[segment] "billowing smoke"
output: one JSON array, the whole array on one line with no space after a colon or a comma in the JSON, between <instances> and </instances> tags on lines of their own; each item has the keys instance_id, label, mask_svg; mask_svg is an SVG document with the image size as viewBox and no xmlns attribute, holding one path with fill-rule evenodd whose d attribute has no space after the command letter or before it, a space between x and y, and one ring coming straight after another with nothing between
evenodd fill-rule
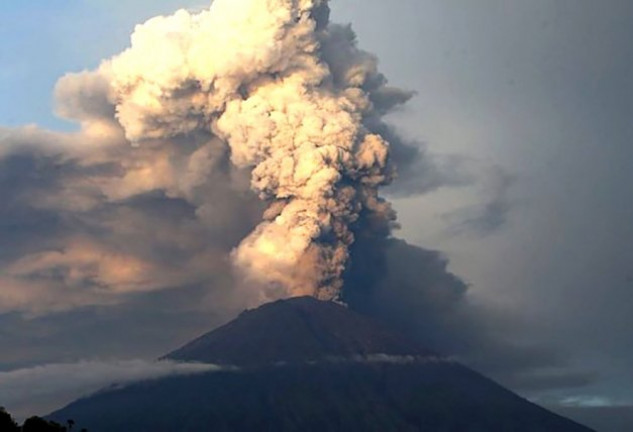
<instances>
[{"instance_id":1,"label":"billowing smoke","mask_svg":"<svg viewBox=\"0 0 633 432\"><path fill-rule=\"evenodd\" d=\"M364 228L386 233L395 216L389 204L378 196L378 187L391 183L390 145L378 132L381 116L410 97L409 93L387 87L385 78L378 72L376 58L358 49L351 29L329 24L327 0L216 0L208 10L195 14L182 10L169 17L156 17L135 29L130 49L103 63L97 72L109 85L109 96L128 140L141 148L157 141L208 133L229 147L231 164L251 171L250 187L267 205L262 222L233 250L232 261L248 283L262 288L262 299L306 294L330 300L339 297L344 273L360 215L365 214ZM207 145L196 150L196 159L207 161L212 148Z\"/></svg>"},{"instance_id":2,"label":"billowing smoke","mask_svg":"<svg viewBox=\"0 0 633 432\"><path fill-rule=\"evenodd\" d=\"M390 195L412 195L471 182L454 168L443 169L416 144L405 142L382 118L412 97L412 93L388 86L374 56L359 49L351 27L331 24L326 0L216 0L208 10L195 14L182 10L171 16L154 18L135 28L130 49L102 63L97 70L65 75L55 89L58 115L80 123L80 130L70 133L45 131L33 126L0 130L0 344L14 348L0 352L2 365L58 361L70 356L83 357L88 343L96 356L158 355L173 347L174 340L185 340L233 316L241 309L281 297L308 294L324 299L340 298L355 310L369 314L420 338L431 349L481 361L509 353L508 363L528 372L552 363L548 353L519 351L496 336L499 329L507 327L505 318L473 308L466 295L468 285L449 272L447 260L436 252L424 250L390 237L396 216L388 203L379 197L378 188L389 185ZM479 211L456 219L480 223ZM504 216L507 206L491 208Z\"/></svg>"}]
</instances>

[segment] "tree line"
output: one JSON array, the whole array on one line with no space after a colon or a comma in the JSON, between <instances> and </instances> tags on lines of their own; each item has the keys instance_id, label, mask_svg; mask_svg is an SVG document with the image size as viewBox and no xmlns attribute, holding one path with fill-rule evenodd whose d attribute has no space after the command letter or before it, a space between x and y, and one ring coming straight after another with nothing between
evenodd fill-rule
<instances>
[{"instance_id":1,"label":"tree line","mask_svg":"<svg viewBox=\"0 0 633 432\"><path fill-rule=\"evenodd\" d=\"M71 419L67 420L66 425L63 425L53 421L49 421L40 417L36 416L31 417L25 420L23 424L20 426L7 411L4 407L0 407L0 431L5 432L73 432L76 423ZM88 429L83 428L78 431L81 432L88 432Z\"/></svg>"}]
</instances>

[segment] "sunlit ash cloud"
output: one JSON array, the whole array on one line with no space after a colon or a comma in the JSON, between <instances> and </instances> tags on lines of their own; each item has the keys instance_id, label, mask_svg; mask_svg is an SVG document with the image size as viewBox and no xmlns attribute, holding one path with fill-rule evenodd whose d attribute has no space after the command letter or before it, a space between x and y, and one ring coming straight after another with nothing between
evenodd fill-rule
<instances>
[{"instance_id":1,"label":"sunlit ash cloud","mask_svg":"<svg viewBox=\"0 0 633 432\"><path fill-rule=\"evenodd\" d=\"M352 28L330 23L327 0L218 0L199 14L181 10L171 16L158 16L135 28L129 49L105 61L95 70L65 75L56 85L57 113L82 124L80 133L58 134L31 128L5 131L3 138L6 164L22 163L52 178L38 182L25 175L22 195L12 196L17 206L26 204L41 217L50 216L61 224L74 223L74 234L61 234L47 250L23 254L10 261L5 285L14 287L5 299L5 309L29 308L30 297L15 292L45 292L44 284L78 288L69 301L77 305L116 302L111 292L135 293L199 282L207 277L203 262L215 262L215 273L233 273L253 304L287 296L312 295L322 299L340 299L351 247L358 235L389 237L396 216L389 203L378 196L378 189L396 179L398 158L406 168L423 160L421 150L405 143L381 120L383 116L409 99L412 93L388 86L374 56L358 48ZM205 232L215 235L213 246L203 246L193 223L183 226L180 234L169 239L182 251L196 249L197 259L186 259L177 266L173 257L155 257L156 249L130 253L124 237L104 244L97 231L116 231L115 237L139 233L134 211L147 203L131 203L158 191L170 200L184 203ZM35 311L68 307L44 298ZM231 271L225 268L224 254L230 248Z\"/></svg>"},{"instance_id":2,"label":"sunlit ash cloud","mask_svg":"<svg viewBox=\"0 0 633 432\"><path fill-rule=\"evenodd\" d=\"M210 9L197 14L180 11L173 16L155 18L136 28L130 49L104 63L96 72L110 84L110 99L116 107L116 116L130 141L142 147L145 140L165 139L202 132L214 135L230 148L230 160L233 165L251 170L251 189L267 204L263 219L232 253L232 260L247 282L262 287L264 298L310 294L325 299L337 298L342 286L342 275L349 257L349 247L354 241L354 226L363 212L371 214L376 229L387 231L395 216L388 203L378 197L378 187L389 183L394 175L389 156L389 143L379 134L371 132L370 123L377 123L386 111L410 98L409 93L386 87L384 77L378 73L375 58L357 49L352 33L342 27L328 26L329 9L326 1L220 1L213 2Z\"/></svg>"}]
</instances>

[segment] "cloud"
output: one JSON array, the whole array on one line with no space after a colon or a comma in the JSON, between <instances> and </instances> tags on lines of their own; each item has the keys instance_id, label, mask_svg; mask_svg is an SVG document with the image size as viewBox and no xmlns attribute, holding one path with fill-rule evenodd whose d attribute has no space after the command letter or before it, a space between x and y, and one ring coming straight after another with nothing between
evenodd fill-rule
<instances>
[{"instance_id":1,"label":"cloud","mask_svg":"<svg viewBox=\"0 0 633 432\"><path fill-rule=\"evenodd\" d=\"M497 334L511 320L495 311L482 311L469 302L467 284L449 270L448 259L439 252L419 248L391 238L396 214L378 192L381 186L389 196L411 196L474 182L462 158L434 158L421 143L401 137L383 118L407 102L414 93L389 86L375 56L360 49L350 26L328 24L329 12L325 1L216 1L210 9L157 17L137 27L129 49L105 61L95 70L65 75L55 87L57 113L80 124L76 133L57 133L33 127L0 130L0 271L0 322L17 323L35 336L21 354L1 353L0 358L15 364L41 356L63 357L64 351L49 340L63 340L76 357L83 347L72 344L67 328L87 341L99 334L113 345L97 347L98 342L88 342L93 350L124 350L113 331L125 332L127 349L133 349L132 335L142 338L148 332L161 341L147 350L162 348L168 336L184 337L189 331L220 322L219 315L274 298L309 293L326 299L341 296L355 309L381 319L436 349L503 377L560 364L556 354L507 342ZM491 233L505 225L512 202L509 196L512 178L500 168L489 172L484 189L485 204L462 208L446 217L457 232ZM21 341L20 330L0 330L3 340ZM38 352L38 344L44 344L49 353Z\"/></svg>"},{"instance_id":2,"label":"cloud","mask_svg":"<svg viewBox=\"0 0 633 432\"><path fill-rule=\"evenodd\" d=\"M464 207L445 213L442 217L448 225L447 231L452 235L471 234L482 236L488 236L502 228L507 222L513 207L510 192L516 178L498 166L489 168L481 178L483 194L481 203Z\"/></svg>"},{"instance_id":3,"label":"cloud","mask_svg":"<svg viewBox=\"0 0 633 432\"><path fill-rule=\"evenodd\" d=\"M519 391L533 393L538 391L564 389L574 389L586 387L597 382L600 377L598 373L592 372L569 370L564 363L558 368L553 368L545 364L530 370L524 370L512 371L515 373L508 373L497 376L504 384Z\"/></svg>"},{"instance_id":4,"label":"cloud","mask_svg":"<svg viewBox=\"0 0 633 432\"><path fill-rule=\"evenodd\" d=\"M557 405L547 405L548 409L559 414L572 419L597 431L604 432L625 432L630 431L633 427L633 406L597 407L569 407Z\"/></svg>"},{"instance_id":5,"label":"cloud","mask_svg":"<svg viewBox=\"0 0 633 432\"><path fill-rule=\"evenodd\" d=\"M616 402L610 398L602 396L591 395L586 395L582 396L571 396L563 398L560 402L561 405L565 407L577 407L594 408L605 407L628 406Z\"/></svg>"},{"instance_id":6,"label":"cloud","mask_svg":"<svg viewBox=\"0 0 633 432\"><path fill-rule=\"evenodd\" d=\"M430 158L415 145L404 141L382 120L383 116L409 100L414 93L389 86L375 56L358 48L352 27L330 24L327 1L257 3L251 0L215 1L210 8L195 13L181 10L172 15L155 17L136 27L129 48L102 63L96 70L66 74L55 86L56 110L60 116L79 123L79 131L59 134L34 127L1 130L0 198L5 204L3 223L9 234L0 265L4 269L0 311L42 314L98 305L116 305L137 294L199 284L207 286L218 272L240 278L246 306L289 295L310 294L323 298L338 297L355 235L367 229L388 236L395 216L390 204L378 196L378 188L391 182L398 162L402 164L401 178L412 180L414 164L425 177L417 193L437 188L444 181ZM162 45L160 56L153 47Z\"/></svg>"},{"instance_id":7,"label":"cloud","mask_svg":"<svg viewBox=\"0 0 633 432\"><path fill-rule=\"evenodd\" d=\"M56 113L61 117L70 120L78 120L86 123L97 121L115 123L115 107L109 99L108 94L110 90L110 84L102 75L93 71L85 71L78 73L70 73L60 78L57 82L54 91L54 99L56 103Z\"/></svg>"},{"instance_id":8,"label":"cloud","mask_svg":"<svg viewBox=\"0 0 633 432\"><path fill-rule=\"evenodd\" d=\"M4 204L0 210L3 246L0 250L0 265L3 269L0 297L0 314L14 311L41 314L94 305L116 304L133 294L206 283L220 274L230 273L227 257L233 245L250 230L262 212L257 198L249 192L242 171L229 167L225 147L208 134L189 139L184 146L178 138L158 145L134 148L124 139L120 128L112 123L115 133L97 134L89 127L74 133L54 133L31 127L1 130L0 139L0 199ZM85 89L94 83L91 77L76 97L92 99L95 92L104 90L99 84L92 93ZM85 101L74 104L85 108L91 102Z\"/></svg>"},{"instance_id":9,"label":"cloud","mask_svg":"<svg viewBox=\"0 0 633 432\"><path fill-rule=\"evenodd\" d=\"M43 415L76 399L94 392L107 386L128 384L137 381L155 379L170 376L203 373L222 370L219 366L191 363L183 364L169 361L151 362L140 360L131 360L127 361L83 361L75 363L50 364L29 368L0 372L0 401L12 414L21 419L31 415Z\"/></svg>"},{"instance_id":10,"label":"cloud","mask_svg":"<svg viewBox=\"0 0 633 432\"><path fill-rule=\"evenodd\" d=\"M452 357L514 389L527 391L582 387L594 383L600 376L592 372L571 370L567 357L556 349L541 342L534 342L528 329L518 326L516 317L500 309L474 303L468 295L469 285L448 270L448 259L439 252L416 247L401 240L371 237L358 239L352 251L352 260L346 275L344 299L352 308L382 321L387 325L416 339L432 350Z\"/></svg>"}]
</instances>

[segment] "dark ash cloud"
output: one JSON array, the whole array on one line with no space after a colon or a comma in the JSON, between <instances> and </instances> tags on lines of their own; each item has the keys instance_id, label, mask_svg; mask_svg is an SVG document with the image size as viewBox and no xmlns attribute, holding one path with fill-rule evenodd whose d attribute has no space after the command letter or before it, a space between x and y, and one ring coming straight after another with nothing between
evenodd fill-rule
<instances>
[{"instance_id":1,"label":"dark ash cloud","mask_svg":"<svg viewBox=\"0 0 633 432\"><path fill-rule=\"evenodd\" d=\"M447 231L452 235L473 234L480 236L487 236L492 234L505 226L513 208L513 203L511 197L511 189L516 180L514 176L499 167L492 167L482 179L483 195L481 204L473 205L452 211L442 216L448 225Z\"/></svg>"}]
</instances>

